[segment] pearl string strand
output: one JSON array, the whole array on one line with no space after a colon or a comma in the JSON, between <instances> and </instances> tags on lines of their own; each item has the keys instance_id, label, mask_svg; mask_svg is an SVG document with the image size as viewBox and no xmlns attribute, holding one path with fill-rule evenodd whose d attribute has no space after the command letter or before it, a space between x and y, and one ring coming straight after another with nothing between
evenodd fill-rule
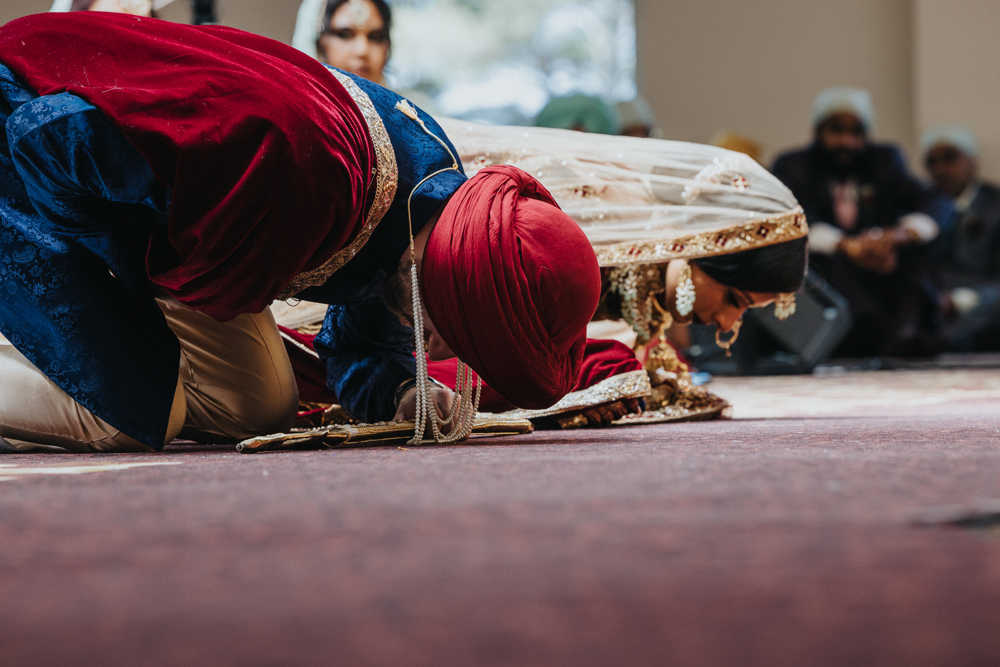
<instances>
[{"instance_id":1,"label":"pearl string strand","mask_svg":"<svg viewBox=\"0 0 1000 667\"><path fill-rule=\"evenodd\" d=\"M415 185L407 200L407 213L410 233L411 281L414 327L414 348L416 352L416 407L414 437L407 443L412 446L423 444L426 427L429 422L434 442L441 444L457 442L468 437L473 429L481 398L481 379L460 359L457 364L455 395L448 417L443 420L437 415L428 374L425 344L422 301L420 295L412 220L411 204L414 193L428 180L447 171L459 171L458 160L445 142L428 129L413 107L405 99L398 102L395 108L419 125L424 132L438 143L452 159L452 165L431 173ZM446 436L441 433L441 427L452 425L452 431ZM474 379L476 387L474 397L472 389Z\"/></svg>"},{"instance_id":2,"label":"pearl string strand","mask_svg":"<svg viewBox=\"0 0 1000 667\"><path fill-rule=\"evenodd\" d=\"M438 416L435 407L427 366L427 357L423 350L424 330L417 272L415 265L411 269L414 316L414 337L416 354L416 408L414 437L407 444L414 446L430 442L441 444L454 443L465 439L472 433L481 398L481 381L467 365L459 361L457 367L455 397L447 418L443 419ZM424 439L428 423L433 437L430 441ZM441 429L449 424L452 428L451 432L445 436ZM473 396L473 384L476 390Z\"/></svg>"}]
</instances>

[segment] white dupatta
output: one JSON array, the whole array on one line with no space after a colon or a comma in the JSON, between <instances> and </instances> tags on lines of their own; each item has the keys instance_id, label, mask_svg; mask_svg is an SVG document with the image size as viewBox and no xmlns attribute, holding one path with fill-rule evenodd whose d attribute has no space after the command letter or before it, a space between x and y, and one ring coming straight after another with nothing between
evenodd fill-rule
<instances>
[{"instance_id":1,"label":"white dupatta","mask_svg":"<svg viewBox=\"0 0 1000 667\"><path fill-rule=\"evenodd\" d=\"M803 212L789 189L749 156L712 146L664 140L601 135L546 128L488 126L452 119L437 119L455 145L468 175L494 163L518 166L539 179L566 212L578 222L594 246L602 266L659 262L680 258L696 258L748 250L801 238L809 233Z\"/></svg>"}]
</instances>

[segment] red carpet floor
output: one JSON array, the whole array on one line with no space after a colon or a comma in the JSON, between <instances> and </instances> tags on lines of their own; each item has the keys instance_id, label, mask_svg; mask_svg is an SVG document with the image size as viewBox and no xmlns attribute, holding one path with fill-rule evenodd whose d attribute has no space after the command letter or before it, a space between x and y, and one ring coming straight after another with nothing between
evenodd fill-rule
<instances>
[{"instance_id":1,"label":"red carpet floor","mask_svg":"<svg viewBox=\"0 0 1000 667\"><path fill-rule=\"evenodd\" d=\"M975 512L1000 512L1000 371L870 373L840 377L721 380L714 389L737 402L734 421L544 434L448 447L241 455L230 449L174 448L163 455L9 456L0 459L0 665L796 665L1000 665L1000 537L993 531L954 527L940 522ZM137 464L172 464L86 471L80 467Z\"/></svg>"}]
</instances>

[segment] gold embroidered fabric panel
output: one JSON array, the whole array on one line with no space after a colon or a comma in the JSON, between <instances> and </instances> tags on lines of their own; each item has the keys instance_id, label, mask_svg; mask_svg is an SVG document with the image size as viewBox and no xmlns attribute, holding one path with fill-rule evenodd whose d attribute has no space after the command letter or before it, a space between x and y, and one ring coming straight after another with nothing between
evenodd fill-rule
<instances>
[{"instance_id":1,"label":"gold embroidered fabric panel","mask_svg":"<svg viewBox=\"0 0 1000 667\"><path fill-rule=\"evenodd\" d=\"M807 236L808 230L805 215L800 211L762 220L752 221L737 227L677 238L669 241L626 242L594 247L601 268L630 264L663 262L676 259L689 259L733 253L786 242Z\"/></svg>"},{"instance_id":2,"label":"gold embroidered fabric panel","mask_svg":"<svg viewBox=\"0 0 1000 667\"><path fill-rule=\"evenodd\" d=\"M414 433L414 421L386 422L372 424L342 425L332 425L300 432L275 434L247 439L237 445L237 451L246 454L252 454L269 451L280 451L359 447L378 445L389 441L410 439ZM478 415L471 435L494 436L518 435L532 432L533 425L526 420L508 419L502 415Z\"/></svg>"},{"instance_id":3,"label":"gold embroidered fabric panel","mask_svg":"<svg viewBox=\"0 0 1000 667\"><path fill-rule=\"evenodd\" d=\"M379 223L391 206L396 194L398 183L398 167L391 141L382 120L368 95L349 77L339 72L330 71L346 89L360 109L366 122L376 155L376 165L373 169L375 180L375 192L373 201L359 234L348 246L337 252L326 262L318 268L298 274L277 299L288 299L303 289L324 284L334 273L345 265L364 246Z\"/></svg>"},{"instance_id":4,"label":"gold embroidered fabric panel","mask_svg":"<svg viewBox=\"0 0 1000 667\"><path fill-rule=\"evenodd\" d=\"M650 395L652 388L646 371L639 370L624 373L610 377L588 388L570 393L553 406L542 410L516 410L500 413L499 416L508 419L537 419L592 407L630 398L639 398Z\"/></svg>"}]
</instances>

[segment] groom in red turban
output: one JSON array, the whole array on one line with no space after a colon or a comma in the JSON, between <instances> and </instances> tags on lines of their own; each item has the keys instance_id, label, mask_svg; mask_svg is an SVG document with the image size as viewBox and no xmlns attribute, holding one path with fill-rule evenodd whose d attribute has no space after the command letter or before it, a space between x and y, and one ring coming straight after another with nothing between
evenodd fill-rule
<instances>
[{"instance_id":1,"label":"groom in red turban","mask_svg":"<svg viewBox=\"0 0 1000 667\"><path fill-rule=\"evenodd\" d=\"M0 28L0 309L0 331L14 346L0 346L0 451L144 451L160 449L178 434L195 439L232 441L289 428L298 404L291 368L267 304L290 295L331 305L316 347L327 366L328 385L360 421L388 420L400 406L400 391L414 375L414 338L390 313L385 294L402 256L407 256L411 230L427 248L418 256L433 348L451 348L513 405L534 408L551 405L575 386L583 352L585 327L597 304L600 282L596 257L579 229L531 176L510 167L487 169L469 181L454 162L455 151L436 122L384 88L320 64L285 45L229 28L188 26L115 14L83 12L25 17Z\"/></svg>"}]
</instances>

